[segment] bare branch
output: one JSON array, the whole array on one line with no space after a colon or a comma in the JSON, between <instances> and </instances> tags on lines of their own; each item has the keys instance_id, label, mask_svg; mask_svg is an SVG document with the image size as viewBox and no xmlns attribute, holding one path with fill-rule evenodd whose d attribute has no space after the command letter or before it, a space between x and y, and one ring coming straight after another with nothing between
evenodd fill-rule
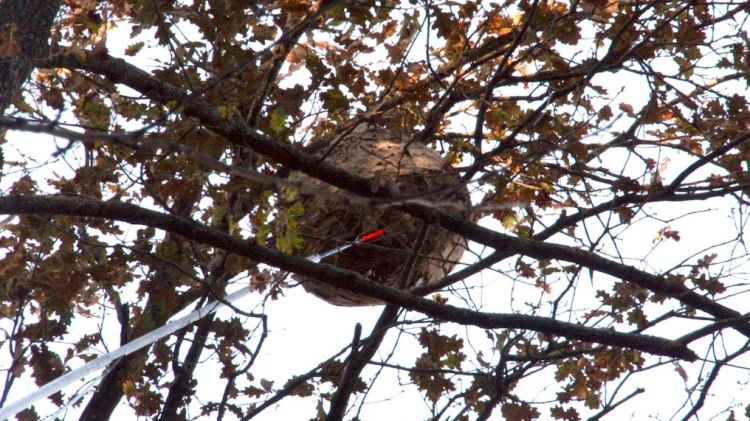
<instances>
[{"instance_id":1,"label":"bare branch","mask_svg":"<svg viewBox=\"0 0 750 421\"><path fill-rule=\"evenodd\" d=\"M285 254L259 245L251 241L232 236L185 218L165 214L124 203L108 202L76 197L40 196L0 197L0 214L29 214L64 215L107 218L157 228L252 259L312 278L336 287L345 289L426 314L436 318L486 328L517 328L533 330L554 335L560 335L579 340L597 342L609 345L632 348L659 355L664 355L693 361L697 357L691 350L676 342L647 335L623 333L605 329L598 329L541 317L512 314L476 312L438 303L401 291L383 286L356 273L324 264L316 264L302 258Z\"/></svg>"}]
</instances>

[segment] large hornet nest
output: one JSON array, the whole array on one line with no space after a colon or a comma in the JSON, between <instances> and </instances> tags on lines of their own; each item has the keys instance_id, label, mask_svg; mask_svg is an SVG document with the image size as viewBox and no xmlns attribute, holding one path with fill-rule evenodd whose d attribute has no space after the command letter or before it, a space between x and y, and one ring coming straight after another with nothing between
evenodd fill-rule
<instances>
[{"instance_id":1,"label":"large hornet nest","mask_svg":"<svg viewBox=\"0 0 750 421\"><path fill-rule=\"evenodd\" d=\"M338 200L328 195L304 195L304 213L298 220L298 228L305 241L301 254L307 256L318 254L355 240L363 234L384 228L386 233L374 241L356 245L330 257L324 258L322 262L354 271L393 288L410 288L436 282L450 272L466 250L466 241L462 236L435 225L428 226L420 220L391 207L371 207ZM445 204L444 210L467 216L470 203L468 190L465 186L455 190L459 177L450 165L434 150L419 142L414 142L376 125L361 125L350 134L319 149L315 154L327 163L373 181L374 188L388 189L394 196L417 198L428 203ZM382 304L379 300L334 287L299 275L297 278L308 291L334 305L351 306ZM336 188L303 174L295 174L293 178L317 189L336 191ZM409 280L403 281L406 262L415 262ZM414 245L421 233L424 239L419 248ZM409 257L416 248L419 252L415 259ZM446 191L454 187L452 195L446 197Z\"/></svg>"}]
</instances>

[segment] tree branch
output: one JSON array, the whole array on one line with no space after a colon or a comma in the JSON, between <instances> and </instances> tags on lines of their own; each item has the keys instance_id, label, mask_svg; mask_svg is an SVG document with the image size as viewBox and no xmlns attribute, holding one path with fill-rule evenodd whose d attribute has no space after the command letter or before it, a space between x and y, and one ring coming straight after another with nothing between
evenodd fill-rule
<instances>
[{"instance_id":1,"label":"tree branch","mask_svg":"<svg viewBox=\"0 0 750 421\"><path fill-rule=\"evenodd\" d=\"M123 60L101 55L64 54L43 62L46 66L82 69L105 75L116 83L122 83L162 103L175 102L183 104L185 114L197 118L207 127L222 135L229 141L252 149L294 170L303 172L337 187L368 197L388 198L386 189L373 193L369 181L319 160L287 143L273 140L250 128L240 121L228 121L215 109L202 101L191 99L181 90L152 76ZM434 222L473 241L500 250L527 255L531 257L558 259L581 265L636 284L657 293L669 296L718 318L736 318L739 313L694 292L679 283L603 258L593 253L566 246L552 244L500 234L453 215L413 203L395 203L399 209L430 222ZM750 338L750 325L736 328Z\"/></svg>"},{"instance_id":2,"label":"tree branch","mask_svg":"<svg viewBox=\"0 0 750 421\"><path fill-rule=\"evenodd\" d=\"M685 346L674 341L648 335L624 333L606 329L598 329L536 316L512 314L477 312L431 301L406 292L386 287L357 273L325 264L317 264L296 256L289 255L258 245L254 242L232 236L186 218L162 213L125 203L101 201L87 198L55 196L0 196L0 214L26 214L63 215L105 218L158 228L184 237L189 240L210 245L261 262L335 286L429 315L435 318L488 329L505 328L527 329L568 338L620 347L634 348L645 352L693 361L698 357Z\"/></svg>"},{"instance_id":3,"label":"tree branch","mask_svg":"<svg viewBox=\"0 0 750 421\"><path fill-rule=\"evenodd\" d=\"M192 392L192 388L190 384L193 377L193 373L199 361L200 356L204 348L214 321L214 316L212 315L201 320L198 324L192 343L186 356L183 362L177 369L174 374L175 377L161 411L158 420L172 420L179 419L177 413L178 409L182 408L185 400ZM173 358L180 358L176 354Z\"/></svg>"}]
</instances>

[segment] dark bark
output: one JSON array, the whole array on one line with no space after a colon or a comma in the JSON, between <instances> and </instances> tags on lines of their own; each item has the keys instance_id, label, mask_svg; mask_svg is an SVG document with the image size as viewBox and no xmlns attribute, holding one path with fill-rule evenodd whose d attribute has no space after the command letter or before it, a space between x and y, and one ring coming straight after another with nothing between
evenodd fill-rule
<instances>
[{"instance_id":1,"label":"dark bark","mask_svg":"<svg viewBox=\"0 0 750 421\"><path fill-rule=\"evenodd\" d=\"M87 404L79 420L88 420L93 421L109 419L124 395L123 382L140 374L145 363L151 347L150 346L125 357L115 363L103 378ZM151 280L153 284L152 291L145 305L143 313L139 321L130 332L129 340L136 338L164 325L172 315L181 310L180 306L173 308L166 308L161 301L159 291L173 290L178 284L166 266L157 269L153 272ZM196 192L191 196L184 196L177 200L170 211L180 215L187 215L199 198ZM172 233L168 233L163 242L175 241Z\"/></svg>"},{"instance_id":2,"label":"dark bark","mask_svg":"<svg viewBox=\"0 0 750 421\"><path fill-rule=\"evenodd\" d=\"M116 362L98 385L96 391L87 404L79 420L108 420L123 396L123 382L135 373L139 373L150 347L146 347L142 350L124 357ZM162 325L167 320L153 300L149 300L143 313L142 322L134 329L132 339Z\"/></svg>"},{"instance_id":3,"label":"dark bark","mask_svg":"<svg viewBox=\"0 0 750 421\"><path fill-rule=\"evenodd\" d=\"M325 163L285 142L278 142L255 131L238 121L225 121L219 112L202 101L187 95L179 89L150 75L120 59L95 56L65 55L50 61L49 65L83 69L103 75L118 83L122 83L160 102L176 101L184 105L185 113L198 119L205 125L239 146L247 147L278 162L291 169L302 172L354 193L373 198L373 204L389 202L385 189L373 195L370 181ZM498 233L443 211L417 203L403 202L397 206L406 213L440 225L471 240L499 251L525 255L536 258L550 258L572 262L635 284L656 293L674 298L685 304L722 319L739 317L740 313L692 291L680 283L672 281L664 277L650 274L629 266L606 259L593 253L571 247L516 237ZM750 325L736 328L750 338ZM743 142L750 139L750 135L745 135L733 142ZM656 193L651 197L658 198L660 194Z\"/></svg>"},{"instance_id":4,"label":"dark bark","mask_svg":"<svg viewBox=\"0 0 750 421\"><path fill-rule=\"evenodd\" d=\"M360 374L375 354L380 346L388 330L397 320L399 311L399 307L394 305L386 305L371 334L365 341L361 349L353 349L349 360L342 375L336 390L331 400L331 404L328 412L326 416L326 421L338 421L343 420L349 400L354 391L354 386Z\"/></svg>"},{"instance_id":5,"label":"dark bark","mask_svg":"<svg viewBox=\"0 0 750 421\"><path fill-rule=\"evenodd\" d=\"M193 374L205 345L214 320L213 316L209 316L200 321L184 362L175 368L175 378L163 406L162 411L158 418L159 421L180 420L186 420L184 414L178 413L180 409L184 409L184 402L193 392L192 382L193 378ZM179 349L175 349L176 354Z\"/></svg>"},{"instance_id":6,"label":"dark bark","mask_svg":"<svg viewBox=\"0 0 750 421\"><path fill-rule=\"evenodd\" d=\"M0 2L0 115L3 115L13 98L20 90L33 69L35 61L49 56L49 42L50 30L61 4L61 0L6 0ZM6 35L11 35L10 40Z\"/></svg>"},{"instance_id":7,"label":"dark bark","mask_svg":"<svg viewBox=\"0 0 750 421\"><path fill-rule=\"evenodd\" d=\"M227 234L186 218L157 212L126 203L109 202L77 197L49 196L12 196L0 198L0 214L64 215L107 218L161 229L197 242L233 252L239 255L342 288L377 298L385 302L423 313L438 319L489 329L504 328L520 328L590 342L596 342L612 346L631 348L658 355L663 355L693 361L698 357L682 343L648 335L625 333L607 329L599 329L542 317L512 314L476 312L422 298L401 290L386 287L359 274L324 264L318 264L259 245L253 240L248 240ZM591 254L564 246L539 242L531 242L537 250L557 251L563 259L573 250L586 259L592 259ZM635 276L648 277L661 284L673 285L662 278L623 265ZM750 326L742 325L736 328L741 331L750 331ZM717 303L725 312L735 312ZM612 265L619 264L602 259Z\"/></svg>"},{"instance_id":8,"label":"dark bark","mask_svg":"<svg viewBox=\"0 0 750 421\"><path fill-rule=\"evenodd\" d=\"M357 344L353 344L351 354L332 398L326 421L339 421L343 419L350 397L353 393L355 384L360 374L373 357L379 348L389 328L395 324L398 318L400 307L389 303L383 310L370 336L364 341L361 350ZM425 222L420 228L410 256L403 266L399 284L397 288L402 290L411 283L416 274L414 270L418 256L421 255L429 227Z\"/></svg>"}]
</instances>

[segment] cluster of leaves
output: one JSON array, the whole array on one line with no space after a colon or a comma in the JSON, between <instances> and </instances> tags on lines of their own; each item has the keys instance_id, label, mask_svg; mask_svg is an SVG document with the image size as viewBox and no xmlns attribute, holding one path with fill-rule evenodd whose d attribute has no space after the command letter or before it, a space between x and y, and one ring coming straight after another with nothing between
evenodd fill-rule
<instances>
[{"instance_id":1,"label":"cluster of leaves","mask_svg":"<svg viewBox=\"0 0 750 421\"><path fill-rule=\"evenodd\" d=\"M427 350L414 362L414 370L409 374L412 380L425 394L431 401L435 402L446 393L455 390L455 385L440 369L460 370L462 361L467 357L462 353L463 347L463 339L441 335L435 330L423 329L419 337L419 343Z\"/></svg>"},{"instance_id":2,"label":"cluster of leaves","mask_svg":"<svg viewBox=\"0 0 750 421\"><path fill-rule=\"evenodd\" d=\"M685 245L691 233L673 216L674 203L690 203L688 214L706 212L705 200L724 199L720 206L734 206L740 244L750 186L750 106L743 92L750 81L746 2L625 1L356 1L131 0L39 2L60 9L51 36L51 54L34 60L40 69L13 101L12 118L0 120L4 126L47 132L62 139L53 155L39 156L10 141L4 149L2 207L7 214L21 214L3 222L0 237L0 311L3 317L6 381L0 404L6 400L15 379L29 374L41 385L110 344L108 331L85 321L105 318L122 344L162 325L196 300L223 294L228 285L249 278L261 312L268 300L285 301L284 269L302 272L307 278L356 288L352 274L305 266L292 256L302 243L296 220L310 210L293 200L289 173L300 170L338 187L346 198L374 200L460 232L495 253L475 255L435 301L392 295L388 303L412 309L351 346L349 358L330 356L308 373L268 379L255 374L268 332L264 315L244 314L245 319L208 318L170 339L117 362L84 405L82 419L106 419L124 401L138 414L167 420L193 416L250 418L291 396L315 400L318 419L357 395L363 403L385 370L405 371L435 417L488 418L497 410L508 420L534 420L549 412L556 419L576 420L586 411L603 416L616 408L617 389L647 369L648 353L686 359L686 346L722 331L738 330L746 343L701 342L713 375L683 379L696 404L683 410L686 419L701 408L720 369L747 352L748 323L731 306L743 302L742 253L705 243L696 251ZM345 176L309 158L308 145L336 139L363 121L380 121L442 152L470 184L483 227L433 214L433 207L377 197L368 181ZM416 323L427 323L416 336L417 348L398 340L390 357L374 357L388 328ZM32 211L8 208L3 201L46 194L80 199L80 208L46 206ZM224 389L201 401L190 399L201 392L195 370L209 353ZM11 60L25 51L14 26L0 28L0 60ZM542 372L558 384L546 403L521 390ZM112 211L111 204L159 210L172 224ZM673 326L679 326L679 335L657 337L663 347L647 345L643 330ZM657 234L648 251L621 247L644 236L639 227ZM490 335L491 345L477 350L474 336ZM229 246L228 236L258 249ZM511 308L518 318L492 318ZM61 407L69 397L58 393L52 402ZM444 320L465 324L465 330L453 330ZM482 271L486 284L467 276Z\"/></svg>"}]
</instances>

